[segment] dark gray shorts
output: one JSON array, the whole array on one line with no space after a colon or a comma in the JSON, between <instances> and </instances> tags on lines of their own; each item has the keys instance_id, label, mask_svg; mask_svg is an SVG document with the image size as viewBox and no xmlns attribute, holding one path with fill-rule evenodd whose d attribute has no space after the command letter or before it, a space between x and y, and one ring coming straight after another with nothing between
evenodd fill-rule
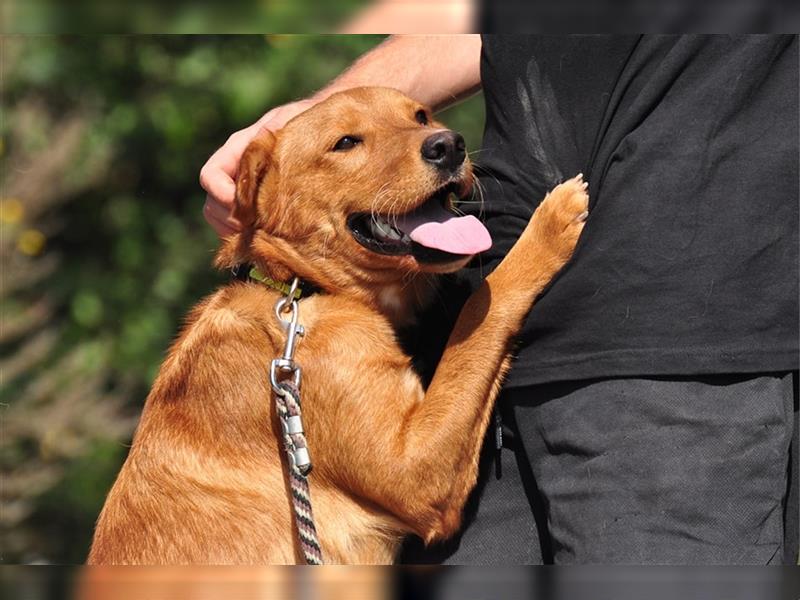
<instances>
[{"instance_id":1,"label":"dark gray shorts","mask_svg":"<svg viewBox=\"0 0 800 600\"><path fill-rule=\"evenodd\" d=\"M404 562L443 562L451 564L776 564L797 562L797 459L790 460L790 444L797 431L797 374L722 376L687 378L626 378L575 383L558 383L508 390L501 399L505 436L501 459L502 475L498 478L493 435L488 436L481 466L480 483L467 508L464 532L452 542L426 550L411 542L404 556Z\"/></svg>"}]
</instances>

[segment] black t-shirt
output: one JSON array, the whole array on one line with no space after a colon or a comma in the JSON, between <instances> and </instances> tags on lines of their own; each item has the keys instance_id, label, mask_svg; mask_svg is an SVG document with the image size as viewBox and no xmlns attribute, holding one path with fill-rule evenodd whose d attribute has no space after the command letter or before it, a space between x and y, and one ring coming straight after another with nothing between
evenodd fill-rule
<instances>
[{"instance_id":1,"label":"black t-shirt","mask_svg":"<svg viewBox=\"0 0 800 600\"><path fill-rule=\"evenodd\" d=\"M496 265L520 234L538 203L555 184L582 171L590 184L590 215L573 259L538 300L523 329L509 386L600 377L785 371L798 368L798 48L796 36L485 36L481 68L486 107L486 126L481 152L476 155L484 200L482 215L495 243L469 270L466 277L473 287Z\"/></svg>"}]
</instances>

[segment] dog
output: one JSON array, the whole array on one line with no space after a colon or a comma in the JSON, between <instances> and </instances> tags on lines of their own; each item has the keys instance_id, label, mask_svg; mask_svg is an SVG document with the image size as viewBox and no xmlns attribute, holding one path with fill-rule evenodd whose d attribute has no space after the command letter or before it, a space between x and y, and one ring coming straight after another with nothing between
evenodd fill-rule
<instances>
[{"instance_id":1,"label":"dog","mask_svg":"<svg viewBox=\"0 0 800 600\"><path fill-rule=\"evenodd\" d=\"M319 290L298 300L299 321L306 333L296 344L295 361L302 369L302 418L313 465L308 480L321 553L327 563L392 564L405 535L416 534L427 543L444 540L459 530L463 506L476 481L479 452L498 391L509 364L514 337L541 291L570 259L588 213L587 186L580 175L559 185L545 197L513 248L464 305L430 385L425 389L397 335L433 297L437 275L456 271L492 243L488 232L474 216L455 216L451 204L472 191L473 175L462 137L434 120L429 108L389 88L358 88L335 94L294 118L275 134L263 132L245 149L237 176L234 214L244 228L224 241L214 262L222 269L250 263L273 282L291 282L296 277ZM160 370L146 402L130 452L100 514L88 560L89 564L290 564L304 562L293 517L282 432L270 383L270 362L283 355L288 337L273 308L285 293L253 280L227 284L195 306Z\"/></svg>"}]
</instances>

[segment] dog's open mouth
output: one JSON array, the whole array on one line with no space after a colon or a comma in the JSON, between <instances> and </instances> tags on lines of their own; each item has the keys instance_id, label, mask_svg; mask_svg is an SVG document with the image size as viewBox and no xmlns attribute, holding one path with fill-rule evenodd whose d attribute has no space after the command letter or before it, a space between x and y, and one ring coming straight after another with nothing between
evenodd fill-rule
<instances>
[{"instance_id":1,"label":"dog's open mouth","mask_svg":"<svg viewBox=\"0 0 800 600\"><path fill-rule=\"evenodd\" d=\"M354 238L363 246L374 252L387 255L413 255L419 262L432 263L451 262L487 250L491 245L491 237L481 222L473 216L458 216L453 211L454 202L459 201L456 195L457 183L450 183L436 191L421 205L410 213L393 216L365 213L355 213L348 218L348 225Z\"/></svg>"}]
</instances>

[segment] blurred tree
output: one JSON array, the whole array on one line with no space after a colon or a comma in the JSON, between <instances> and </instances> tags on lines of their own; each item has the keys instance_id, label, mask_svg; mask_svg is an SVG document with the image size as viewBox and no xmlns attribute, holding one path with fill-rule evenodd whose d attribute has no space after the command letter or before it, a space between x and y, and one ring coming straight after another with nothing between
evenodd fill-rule
<instances>
[{"instance_id":1,"label":"blurred tree","mask_svg":"<svg viewBox=\"0 0 800 600\"><path fill-rule=\"evenodd\" d=\"M0 401L4 416L0 443L2 556L5 562L34 561L79 563L85 559L95 519L122 461L145 396L167 348L188 308L228 277L209 267L218 240L200 215L204 196L196 181L201 165L231 132L253 122L269 107L308 95L348 65L357 56L381 40L378 36L256 36L0 37L2 108L0 123L0 239L2 323L0 330ZM482 105L479 97L454 108L442 117L462 131L471 147L476 149L482 126Z\"/></svg>"},{"instance_id":2,"label":"blurred tree","mask_svg":"<svg viewBox=\"0 0 800 600\"><path fill-rule=\"evenodd\" d=\"M56 0L3 0L0 9L3 19L3 32L30 34L53 33L209 33L326 32L334 31L369 0L338 0L334 2L319 0L228 0L223 3L210 0L173 0L169 2L146 0L125 3L109 2L105 0L71 0L67 2Z\"/></svg>"}]
</instances>

